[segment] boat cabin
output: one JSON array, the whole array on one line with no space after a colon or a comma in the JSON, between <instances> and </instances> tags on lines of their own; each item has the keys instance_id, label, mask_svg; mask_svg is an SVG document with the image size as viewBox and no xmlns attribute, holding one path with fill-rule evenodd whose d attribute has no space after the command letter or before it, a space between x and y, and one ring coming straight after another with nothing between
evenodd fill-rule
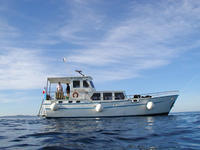
<instances>
[{"instance_id":1,"label":"boat cabin","mask_svg":"<svg viewBox=\"0 0 200 150\"><path fill-rule=\"evenodd\" d=\"M86 100L95 101L105 101L120 100L124 100L125 98L125 96L124 91L96 91L96 90L92 81L92 77L88 76L81 76L79 77L52 77L47 79L46 96L46 100L69 100L71 103L74 99L74 101L78 102ZM62 91L57 92L57 88L59 81L62 87ZM66 89L68 83L70 87L70 92L68 95Z\"/></svg>"},{"instance_id":2,"label":"boat cabin","mask_svg":"<svg viewBox=\"0 0 200 150\"><path fill-rule=\"evenodd\" d=\"M92 81L92 77L88 76L83 76L79 77L52 77L47 79L47 90L46 88L47 94L47 99L70 99L68 98L75 99L88 99L90 95L91 96L94 91L96 91L94 85ZM56 90L59 82L61 83L63 90L58 95L58 91ZM70 93L68 97L67 98L67 94L66 89L68 83L70 87Z\"/></svg>"}]
</instances>

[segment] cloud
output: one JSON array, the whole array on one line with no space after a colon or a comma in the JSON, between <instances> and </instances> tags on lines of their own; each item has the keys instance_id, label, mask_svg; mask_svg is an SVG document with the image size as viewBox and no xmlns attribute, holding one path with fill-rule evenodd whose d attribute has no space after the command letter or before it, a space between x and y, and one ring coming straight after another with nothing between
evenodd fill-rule
<instances>
[{"instance_id":1,"label":"cloud","mask_svg":"<svg viewBox=\"0 0 200 150\"><path fill-rule=\"evenodd\" d=\"M33 89L38 88L43 86L44 79L45 75L45 70L47 66L44 61L41 54L40 54L38 49L30 49L31 45L24 45L24 47L18 46L26 40L22 39L23 31L19 30L18 28L11 24L9 20L6 20L4 16L3 18L0 14L0 86L0 90L15 89ZM7 7L3 9L4 8L0 7L4 10L8 11ZM24 48L27 46L29 48Z\"/></svg>"},{"instance_id":2,"label":"cloud","mask_svg":"<svg viewBox=\"0 0 200 150\"><path fill-rule=\"evenodd\" d=\"M65 8L63 12L63 14L65 19L63 19L61 24L60 24L55 27L57 29L51 35L56 38L60 40L60 42L66 42L79 45L84 45L89 43L92 44L96 42L91 40L92 36L98 37L101 38L101 34L103 29L102 27L104 24L103 22L104 16L94 11L93 6L97 3L99 2L95 1L83 1L78 0L74 1L66 1L65 5L69 7L66 7L69 9L67 13Z\"/></svg>"},{"instance_id":3,"label":"cloud","mask_svg":"<svg viewBox=\"0 0 200 150\"><path fill-rule=\"evenodd\" d=\"M87 71L100 79L109 80L123 79L137 77L142 70L157 68L172 63L174 59L180 56L185 51L195 47L199 47L199 41L194 38L199 32L196 30L200 27L199 20L200 2L194 1L161 1L155 4L134 2L128 11L129 15L104 33L101 38L89 37L94 41L93 45L89 42L85 41L84 45L88 46L75 51L73 54L69 54L68 58L71 62L81 66L79 67L87 66ZM78 24L80 30L84 30L84 25ZM74 38L78 37L76 32L71 32ZM95 14L95 10L93 10L93 15ZM72 26L68 26L68 28L73 28ZM80 34L81 34L81 31L76 31Z\"/></svg>"},{"instance_id":4,"label":"cloud","mask_svg":"<svg viewBox=\"0 0 200 150\"><path fill-rule=\"evenodd\" d=\"M21 102L29 100L27 99L28 95L25 90L24 92L18 90L16 91L12 91L8 90L10 91L3 90L5 91L1 91L0 98L0 103L6 103Z\"/></svg>"},{"instance_id":5,"label":"cloud","mask_svg":"<svg viewBox=\"0 0 200 150\"><path fill-rule=\"evenodd\" d=\"M20 32L14 27L8 24L7 21L6 21L0 17L0 43L2 45L0 46L9 44L13 43L11 41L20 36Z\"/></svg>"},{"instance_id":6,"label":"cloud","mask_svg":"<svg viewBox=\"0 0 200 150\"><path fill-rule=\"evenodd\" d=\"M12 88L25 89L41 87L41 82L43 81L46 74L53 76L66 73L63 69L64 65L57 62L58 58L66 57L68 61L67 71L71 73L73 69L81 69L88 74L101 81L118 80L139 77L142 71L161 67L170 64L175 59L191 49L200 46L198 38L200 25L199 22L200 2L184 0L182 1L175 0L161 1L155 3L149 2L132 1L124 6L115 6L117 8L113 13L109 12L111 6L105 1L78 1L67 1L60 7L62 11L62 20L57 20L51 23L45 20L48 24L40 30L40 33L35 33L33 38L27 42L24 47L18 46L12 47L7 44L4 48L1 44L0 59L0 71L1 75L0 79L1 89L7 89ZM17 45L14 40L9 40L10 37L18 37L24 33L4 21L0 21L0 27L3 27L0 31L0 44L4 38L6 42ZM52 50L41 49L41 47L50 48ZM67 47L60 50L63 45ZM17 39L23 42L25 39ZM58 50L53 49L58 46Z\"/></svg>"},{"instance_id":7,"label":"cloud","mask_svg":"<svg viewBox=\"0 0 200 150\"><path fill-rule=\"evenodd\" d=\"M11 89L34 89L40 87L42 87L43 81L44 83L45 72L44 72L46 68L44 64L40 61L41 59L39 55L33 50L28 49L7 47L8 48L1 48L0 63L0 90Z\"/></svg>"}]
</instances>

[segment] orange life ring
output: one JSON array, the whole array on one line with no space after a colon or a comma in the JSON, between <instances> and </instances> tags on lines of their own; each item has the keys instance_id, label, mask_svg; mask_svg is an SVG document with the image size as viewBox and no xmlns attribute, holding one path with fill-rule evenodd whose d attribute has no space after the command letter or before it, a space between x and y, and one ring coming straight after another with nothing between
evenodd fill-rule
<instances>
[{"instance_id":1,"label":"orange life ring","mask_svg":"<svg viewBox=\"0 0 200 150\"><path fill-rule=\"evenodd\" d=\"M79 95L78 92L77 93L76 91L72 94L73 98L78 98Z\"/></svg>"}]
</instances>

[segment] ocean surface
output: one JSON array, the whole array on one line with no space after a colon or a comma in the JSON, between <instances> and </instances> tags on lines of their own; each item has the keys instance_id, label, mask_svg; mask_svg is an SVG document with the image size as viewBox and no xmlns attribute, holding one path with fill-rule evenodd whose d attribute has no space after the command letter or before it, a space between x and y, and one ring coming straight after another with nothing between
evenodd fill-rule
<instances>
[{"instance_id":1,"label":"ocean surface","mask_svg":"<svg viewBox=\"0 0 200 150\"><path fill-rule=\"evenodd\" d=\"M86 149L105 149L124 150L128 149L145 150L160 150L164 149L168 150L172 150L176 149L181 150L200 150L200 112L188 112L184 113L171 113L167 116L155 116L133 117L107 118L95 118L91 119L86 118L82 119L69 119L65 118L59 119L46 119L33 116L22 116L4 117L0 117L0 150L12 150L51 149L59 150L72 149L79 150Z\"/></svg>"}]
</instances>

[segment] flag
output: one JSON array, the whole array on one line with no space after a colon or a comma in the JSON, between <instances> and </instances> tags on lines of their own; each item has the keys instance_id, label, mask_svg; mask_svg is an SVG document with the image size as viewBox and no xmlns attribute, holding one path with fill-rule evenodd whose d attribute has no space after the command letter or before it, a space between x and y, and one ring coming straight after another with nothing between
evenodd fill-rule
<instances>
[{"instance_id":1,"label":"flag","mask_svg":"<svg viewBox=\"0 0 200 150\"><path fill-rule=\"evenodd\" d=\"M46 99L46 92L45 87L42 92L43 94L43 99L47 100Z\"/></svg>"}]
</instances>

